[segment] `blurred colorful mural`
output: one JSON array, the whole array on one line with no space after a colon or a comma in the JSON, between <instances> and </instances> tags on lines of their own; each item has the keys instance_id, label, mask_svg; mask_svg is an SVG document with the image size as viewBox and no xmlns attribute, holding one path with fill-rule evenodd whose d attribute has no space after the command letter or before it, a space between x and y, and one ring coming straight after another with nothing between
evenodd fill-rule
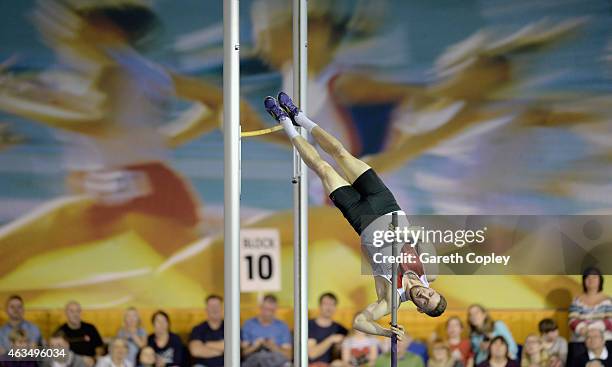
<instances>
[{"instance_id":1,"label":"blurred colorful mural","mask_svg":"<svg viewBox=\"0 0 612 367\"><path fill-rule=\"evenodd\" d=\"M20 292L32 307L55 307L77 298L85 307L108 307L125 305L197 307L205 295L223 291L223 215L222 82L222 2L187 0L0 1L0 296ZM407 214L612 214L612 2L603 0L523 0L409 1L309 0L309 114L379 172ZM263 97L291 88L291 1L281 0L242 0L241 9L242 129L253 130L274 125L260 106ZM244 227L278 228L282 244L282 304L292 303L292 153L283 133L242 140L242 218ZM314 307L318 293L331 290L338 293L344 305L362 305L374 296L371 278L360 275L359 239L327 199L314 176L310 188L310 303ZM454 308L480 301L491 307L522 308L563 307L580 288L579 278L567 276L442 276L436 283ZM256 294L244 294L245 305L256 302Z\"/></svg>"}]
</instances>

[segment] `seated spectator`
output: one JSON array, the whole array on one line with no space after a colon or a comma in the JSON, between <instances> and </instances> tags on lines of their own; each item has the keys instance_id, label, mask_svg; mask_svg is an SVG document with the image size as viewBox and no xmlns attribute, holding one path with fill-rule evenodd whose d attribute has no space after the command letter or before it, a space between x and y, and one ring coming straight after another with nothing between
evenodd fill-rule
<instances>
[{"instance_id":1,"label":"seated spectator","mask_svg":"<svg viewBox=\"0 0 612 367\"><path fill-rule=\"evenodd\" d=\"M131 306L124 313L123 325L117 334L117 338L124 339L128 344L128 359L132 364L136 364L136 358L139 350L146 345L147 339L146 331L141 327L141 320L137 310Z\"/></svg>"},{"instance_id":2,"label":"seated spectator","mask_svg":"<svg viewBox=\"0 0 612 367\"><path fill-rule=\"evenodd\" d=\"M606 343L604 339L604 332L598 327L589 327L586 332L585 345L585 352L575 357L572 362L572 367L581 367L585 366L590 367L604 367L612 366L612 359L610 355L610 342Z\"/></svg>"},{"instance_id":3,"label":"seated spectator","mask_svg":"<svg viewBox=\"0 0 612 367\"><path fill-rule=\"evenodd\" d=\"M343 340L348 333L347 329L341 325L333 321L333 317L335 313L337 304L337 297L332 293L323 293L319 299L319 315L315 318L308 321L308 348L309 362L313 363L317 362L330 363L334 362L334 352L339 351Z\"/></svg>"},{"instance_id":4,"label":"seated spectator","mask_svg":"<svg viewBox=\"0 0 612 367\"><path fill-rule=\"evenodd\" d=\"M193 358L193 363L195 366L220 367L224 367L224 333L223 310L223 301L221 297L217 295L209 295L206 300L206 308L207 320L193 328L189 340L189 350Z\"/></svg>"},{"instance_id":5,"label":"seated spectator","mask_svg":"<svg viewBox=\"0 0 612 367\"><path fill-rule=\"evenodd\" d=\"M42 344L41 334L39 328L34 324L24 319L24 303L22 299L19 295L12 295L6 300L5 309L8 319L7 323L0 327L0 355L6 353L10 347L9 336L12 330L19 329L24 331L28 338L28 345L34 347Z\"/></svg>"},{"instance_id":6,"label":"seated spectator","mask_svg":"<svg viewBox=\"0 0 612 367\"><path fill-rule=\"evenodd\" d=\"M420 342L412 337L409 333L405 332L404 339L405 342L408 346L407 350L412 353L418 356L422 359L424 365L427 365L429 357L428 353L428 349L426 344Z\"/></svg>"},{"instance_id":7,"label":"seated spectator","mask_svg":"<svg viewBox=\"0 0 612 367\"><path fill-rule=\"evenodd\" d=\"M408 341L404 339L405 340L398 341L397 349L398 351L397 360L398 358L397 367L425 367L424 363L421 357L407 350L409 345ZM387 352L376 359L375 367L386 367L390 366L391 360L390 352ZM388 340L384 349L389 349L390 345Z\"/></svg>"},{"instance_id":8,"label":"seated spectator","mask_svg":"<svg viewBox=\"0 0 612 367\"><path fill-rule=\"evenodd\" d=\"M140 367L155 367L157 366L156 361L157 361L157 357L153 348L149 346L145 346L139 351L138 356L138 361L137 366Z\"/></svg>"},{"instance_id":9,"label":"seated spectator","mask_svg":"<svg viewBox=\"0 0 612 367\"><path fill-rule=\"evenodd\" d=\"M468 308L468 317L470 329L470 335L472 350L474 353L474 363L477 365L488 359L489 342L494 338L501 335L505 340L508 346L508 354L511 359L515 359L517 356L518 347L511 333L505 323L499 320L495 321L491 318L486 309L482 305L474 304Z\"/></svg>"},{"instance_id":10,"label":"seated spectator","mask_svg":"<svg viewBox=\"0 0 612 367\"><path fill-rule=\"evenodd\" d=\"M464 329L464 325L460 318L456 316L451 316L446 323L446 330L447 344L453 357L457 360L461 361L465 367L469 367L473 366L473 355L470 340L461 337Z\"/></svg>"},{"instance_id":11,"label":"seated spectator","mask_svg":"<svg viewBox=\"0 0 612 367\"><path fill-rule=\"evenodd\" d=\"M342 362L348 366L373 366L376 362L378 355L378 340L360 331L354 329L348 337L342 342Z\"/></svg>"},{"instance_id":12,"label":"seated spectator","mask_svg":"<svg viewBox=\"0 0 612 367\"><path fill-rule=\"evenodd\" d=\"M592 267L587 269L583 272L582 281L582 285L583 293L575 298L569 308L569 326L571 330L570 341L568 348L568 360L585 353L585 339L588 327L596 327L601 329L604 334L605 341L612 340L612 299L603 292L604 278L600 270L596 268Z\"/></svg>"},{"instance_id":13,"label":"seated spectator","mask_svg":"<svg viewBox=\"0 0 612 367\"><path fill-rule=\"evenodd\" d=\"M540 337L534 334L529 334L526 339L522 351L520 363L521 367L548 367L548 360L549 356L547 350L543 346Z\"/></svg>"},{"instance_id":14,"label":"seated spectator","mask_svg":"<svg viewBox=\"0 0 612 367\"><path fill-rule=\"evenodd\" d=\"M184 347L178 335L171 332L170 329L170 320L168 315L166 312L159 310L154 313L151 320L154 330L154 332L148 336L147 345L153 348L158 358L158 365L175 366L182 366L185 362Z\"/></svg>"},{"instance_id":15,"label":"seated spectator","mask_svg":"<svg viewBox=\"0 0 612 367\"><path fill-rule=\"evenodd\" d=\"M558 324L552 319L548 318L540 321L539 328L542 342L542 346L550 358L555 356L553 363L558 358L562 366L566 364L568 347L567 340L559 335Z\"/></svg>"},{"instance_id":16,"label":"seated spectator","mask_svg":"<svg viewBox=\"0 0 612 367\"><path fill-rule=\"evenodd\" d=\"M261 303L259 315L246 321L241 331L241 341L242 352L244 359L243 366L269 366L271 367L282 366L289 362L292 358L292 354L291 335L288 326L283 322L275 318L277 307L277 299L272 295L266 295Z\"/></svg>"},{"instance_id":17,"label":"seated spectator","mask_svg":"<svg viewBox=\"0 0 612 367\"><path fill-rule=\"evenodd\" d=\"M109 344L108 349L108 354L98 359L96 367L132 367L134 366L133 362L129 359L129 350L128 343L126 340L119 338L114 338Z\"/></svg>"},{"instance_id":18,"label":"seated spectator","mask_svg":"<svg viewBox=\"0 0 612 367\"><path fill-rule=\"evenodd\" d=\"M82 356L75 354L70 348L68 339L62 330L57 330L50 337L47 347L56 350L62 350L63 352L59 354L57 358L47 359L43 360L40 364L40 367L87 367L88 365Z\"/></svg>"},{"instance_id":19,"label":"seated spectator","mask_svg":"<svg viewBox=\"0 0 612 367\"><path fill-rule=\"evenodd\" d=\"M26 350L32 348L32 347L26 333L23 329L13 329L9 335L9 341L10 345L7 351L12 351L12 355L3 354L0 358L0 367L36 367L37 363L35 361L27 360L29 359L26 355L22 358L15 355L15 351L19 349L24 349Z\"/></svg>"},{"instance_id":20,"label":"seated spectator","mask_svg":"<svg viewBox=\"0 0 612 367\"><path fill-rule=\"evenodd\" d=\"M564 364L558 354L551 354L553 355L549 355L548 362L548 366L546 367L564 367Z\"/></svg>"},{"instance_id":21,"label":"seated spectator","mask_svg":"<svg viewBox=\"0 0 612 367\"><path fill-rule=\"evenodd\" d=\"M81 307L79 303L75 301L69 301L65 307L65 313L67 321L57 329L62 331L68 340L71 350L75 353L82 356L85 361L89 366L93 366L96 358L102 355L104 351L102 338L94 325L81 320Z\"/></svg>"},{"instance_id":22,"label":"seated spectator","mask_svg":"<svg viewBox=\"0 0 612 367\"><path fill-rule=\"evenodd\" d=\"M431 344L431 348L430 357L427 364L427 367L464 367L463 363L461 358L455 358L452 354L450 348L447 343L441 340L436 340Z\"/></svg>"},{"instance_id":23,"label":"seated spectator","mask_svg":"<svg viewBox=\"0 0 612 367\"><path fill-rule=\"evenodd\" d=\"M486 360L478 365L477 367L519 367L519 364L513 359L511 357L509 353L509 346L507 340L503 336L499 335L492 338L488 346L488 350L486 354L488 356Z\"/></svg>"}]
</instances>

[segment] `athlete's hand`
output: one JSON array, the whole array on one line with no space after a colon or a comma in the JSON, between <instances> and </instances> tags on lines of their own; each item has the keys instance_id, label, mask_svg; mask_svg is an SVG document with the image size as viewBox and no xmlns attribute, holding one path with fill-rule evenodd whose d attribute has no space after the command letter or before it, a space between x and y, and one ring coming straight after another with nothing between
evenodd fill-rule
<instances>
[{"instance_id":1,"label":"athlete's hand","mask_svg":"<svg viewBox=\"0 0 612 367\"><path fill-rule=\"evenodd\" d=\"M404 327L401 325L394 326L392 325L389 330L390 332L389 338L390 337L391 337L395 334L397 337L398 341L402 341L404 339L405 333Z\"/></svg>"}]
</instances>

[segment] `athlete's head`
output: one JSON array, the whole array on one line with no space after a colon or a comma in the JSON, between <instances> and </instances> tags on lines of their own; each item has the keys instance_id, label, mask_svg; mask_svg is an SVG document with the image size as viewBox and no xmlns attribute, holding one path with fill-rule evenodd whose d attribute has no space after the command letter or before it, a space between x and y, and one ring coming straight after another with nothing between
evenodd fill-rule
<instances>
[{"instance_id":1,"label":"athlete's head","mask_svg":"<svg viewBox=\"0 0 612 367\"><path fill-rule=\"evenodd\" d=\"M419 311L424 313L432 317L438 317L444 312L447 306L446 299L434 289L423 286L417 286L410 287L409 293L411 299Z\"/></svg>"}]
</instances>

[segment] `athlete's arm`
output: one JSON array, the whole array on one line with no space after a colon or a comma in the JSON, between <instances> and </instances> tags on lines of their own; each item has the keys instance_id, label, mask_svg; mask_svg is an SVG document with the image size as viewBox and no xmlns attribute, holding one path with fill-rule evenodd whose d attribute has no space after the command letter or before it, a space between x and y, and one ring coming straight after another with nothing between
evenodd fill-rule
<instances>
[{"instance_id":1,"label":"athlete's arm","mask_svg":"<svg viewBox=\"0 0 612 367\"><path fill-rule=\"evenodd\" d=\"M371 304L363 311L356 315L353 324L354 328L368 334L389 337L396 333L400 339L403 335L403 330L401 327L388 329L381 326L375 321L391 313L391 307L385 298Z\"/></svg>"}]
</instances>

